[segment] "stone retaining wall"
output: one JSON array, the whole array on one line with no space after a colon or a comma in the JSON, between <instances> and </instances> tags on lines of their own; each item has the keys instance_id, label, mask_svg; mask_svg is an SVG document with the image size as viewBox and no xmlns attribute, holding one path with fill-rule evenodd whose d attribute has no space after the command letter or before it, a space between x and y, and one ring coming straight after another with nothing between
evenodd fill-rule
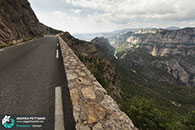
<instances>
[{"instance_id":1,"label":"stone retaining wall","mask_svg":"<svg viewBox=\"0 0 195 130\"><path fill-rule=\"evenodd\" d=\"M59 37L59 41L60 43L63 60L68 82L68 86L70 91L71 98L73 106L73 113L74 119L76 123L76 129L79 130L136 130L138 129L134 126L132 122L127 115L118 108L118 106L114 100L109 96L104 88L100 85L96 79L91 73L79 59L66 43L64 41L61 37Z\"/></svg>"}]
</instances>

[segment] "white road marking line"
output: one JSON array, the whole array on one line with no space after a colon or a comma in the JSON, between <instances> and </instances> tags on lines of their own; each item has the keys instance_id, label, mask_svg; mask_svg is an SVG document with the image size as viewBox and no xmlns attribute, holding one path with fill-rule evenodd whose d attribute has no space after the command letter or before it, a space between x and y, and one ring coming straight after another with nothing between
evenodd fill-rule
<instances>
[{"instance_id":1,"label":"white road marking line","mask_svg":"<svg viewBox=\"0 0 195 130\"><path fill-rule=\"evenodd\" d=\"M56 57L58 60L59 56L59 50L57 48L56 53Z\"/></svg>"},{"instance_id":2,"label":"white road marking line","mask_svg":"<svg viewBox=\"0 0 195 130\"><path fill-rule=\"evenodd\" d=\"M4 50L5 49L0 49L0 52Z\"/></svg>"},{"instance_id":3,"label":"white road marking line","mask_svg":"<svg viewBox=\"0 0 195 130\"><path fill-rule=\"evenodd\" d=\"M64 116L63 112L62 99L62 88L63 87L59 86L55 88L55 125L54 123L55 127L55 130L65 130L64 125Z\"/></svg>"},{"instance_id":4,"label":"white road marking line","mask_svg":"<svg viewBox=\"0 0 195 130\"><path fill-rule=\"evenodd\" d=\"M25 44L25 42L23 43L16 44L16 46L19 46Z\"/></svg>"}]
</instances>

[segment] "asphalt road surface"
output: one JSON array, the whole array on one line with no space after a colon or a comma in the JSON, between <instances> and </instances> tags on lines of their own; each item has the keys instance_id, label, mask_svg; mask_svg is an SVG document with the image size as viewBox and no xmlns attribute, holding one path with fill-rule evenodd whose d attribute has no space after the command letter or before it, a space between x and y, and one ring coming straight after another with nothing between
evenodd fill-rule
<instances>
[{"instance_id":1,"label":"asphalt road surface","mask_svg":"<svg viewBox=\"0 0 195 130\"><path fill-rule=\"evenodd\" d=\"M72 108L69 91L67 85L66 77L65 73L61 54L59 46L57 37L53 36L49 36L43 38L37 39L30 42L9 47L0 50L0 115L3 116L7 114L13 117L23 116L30 117L47 117L41 128L33 128L39 130L54 130L55 126L54 127L55 121L58 118L55 114L55 88L60 85L62 89L62 101L64 122L64 126L66 130L71 130L75 128L75 123L73 119ZM20 128L21 130L26 129L28 128ZM12 127L15 128L16 126Z\"/></svg>"}]
</instances>

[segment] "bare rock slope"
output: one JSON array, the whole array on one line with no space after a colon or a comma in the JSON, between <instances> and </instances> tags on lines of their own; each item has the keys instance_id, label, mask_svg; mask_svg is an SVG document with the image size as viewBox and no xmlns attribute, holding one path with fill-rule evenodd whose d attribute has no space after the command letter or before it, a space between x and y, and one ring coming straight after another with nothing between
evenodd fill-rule
<instances>
[{"instance_id":1,"label":"bare rock slope","mask_svg":"<svg viewBox=\"0 0 195 130\"><path fill-rule=\"evenodd\" d=\"M32 9L31 10L30 3L26 0L1 0L0 3L0 47L9 46L7 45L15 44L31 39L35 37L39 37L45 35L43 34L57 33L58 31L46 26L41 23L40 23Z\"/></svg>"}]
</instances>

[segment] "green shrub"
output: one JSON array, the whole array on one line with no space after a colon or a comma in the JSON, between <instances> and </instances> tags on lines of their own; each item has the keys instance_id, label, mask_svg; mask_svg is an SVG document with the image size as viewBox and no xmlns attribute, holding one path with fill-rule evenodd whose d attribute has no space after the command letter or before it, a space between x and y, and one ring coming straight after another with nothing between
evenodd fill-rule
<instances>
[{"instance_id":1,"label":"green shrub","mask_svg":"<svg viewBox=\"0 0 195 130\"><path fill-rule=\"evenodd\" d=\"M158 107L159 107L155 101L156 100L150 100L140 97L135 96L127 102L127 113L133 121L136 126L140 129L146 130L150 129L151 130L182 130L186 129L186 128L178 118L179 116L177 113L168 108L165 108L164 106L164 110L159 109Z\"/></svg>"}]
</instances>

